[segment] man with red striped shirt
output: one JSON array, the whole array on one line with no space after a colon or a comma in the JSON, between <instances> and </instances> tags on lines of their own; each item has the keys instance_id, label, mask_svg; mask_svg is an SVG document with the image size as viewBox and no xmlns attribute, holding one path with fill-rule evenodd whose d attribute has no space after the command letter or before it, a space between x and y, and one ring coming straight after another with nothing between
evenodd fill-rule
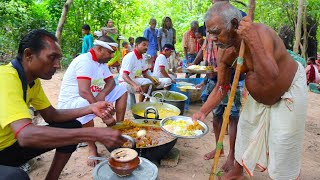
<instances>
[{"instance_id":1,"label":"man with red striped shirt","mask_svg":"<svg viewBox=\"0 0 320 180\"><path fill-rule=\"evenodd\" d=\"M153 79L148 73L148 69L145 58L143 58L143 54L147 52L148 46L148 39L147 39L143 37L138 37L135 42L136 46L136 47L133 52L128 53L123 59L118 80L120 85L124 87L131 93L147 93L148 89L151 84L157 84L156 80ZM144 101L144 96L140 94L139 101L140 102Z\"/></svg>"},{"instance_id":2,"label":"man with red striped shirt","mask_svg":"<svg viewBox=\"0 0 320 180\"><path fill-rule=\"evenodd\" d=\"M62 109L66 109L83 107L98 101L105 101L111 103L115 102L115 106L116 120L111 116L103 121L108 126L113 125L118 121L122 121L125 115L127 96L126 89L121 86L116 86L114 79L106 63L113 57L118 45L114 41L113 39L107 36L103 36L94 42L94 47L90 49L88 53L82 54L74 59L65 73L62 83L58 103L58 107ZM83 127L93 127L94 125L93 118L97 116L90 114L76 119L83 124ZM89 147L89 156L98 156L97 149L95 142L88 142ZM95 166L99 161L87 159L87 164L90 166Z\"/></svg>"},{"instance_id":3,"label":"man with red striped shirt","mask_svg":"<svg viewBox=\"0 0 320 180\"><path fill-rule=\"evenodd\" d=\"M155 61L155 65L153 71L153 76L159 79L160 84L157 88L171 89L170 88L170 87L172 83L176 83L175 78L176 80L176 76L173 72L169 71L169 64L167 58L169 58L171 55L172 51L174 51L174 49L173 45L169 44L165 44L162 51Z\"/></svg>"}]
</instances>

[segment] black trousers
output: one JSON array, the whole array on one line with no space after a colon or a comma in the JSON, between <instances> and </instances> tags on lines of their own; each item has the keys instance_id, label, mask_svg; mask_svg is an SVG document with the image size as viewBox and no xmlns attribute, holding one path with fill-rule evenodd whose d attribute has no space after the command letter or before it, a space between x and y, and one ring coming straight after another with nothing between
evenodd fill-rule
<instances>
[{"instance_id":1,"label":"black trousers","mask_svg":"<svg viewBox=\"0 0 320 180\"><path fill-rule=\"evenodd\" d=\"M31 159L51 150L55 148L35 148L21 147L18 142L17 142L12 145L0 151L0 165L11 166L17 167L27 162ZM50 127L63 128L81 128L82 126L80 122L76 120L71 121L62 123L55 123L49 124ZM77 144L73 145L72 145L61 147L57 147L56 150L57 152L66 153L71 153L75 151L77 147ZM0 173L1 171L1 166L0 168Z\"/></svg>"},{"instance_id":2,"label":"black trousers","mask_svg":"<svg viewBox=\"0 0 320 180\"><path fill-rule=\"evenodd\" d=\"M15 167L6 166L0 165L0 180L30 180L30 179L27 173L22 170L22 169Z\"/></svg>"}]
</instances>

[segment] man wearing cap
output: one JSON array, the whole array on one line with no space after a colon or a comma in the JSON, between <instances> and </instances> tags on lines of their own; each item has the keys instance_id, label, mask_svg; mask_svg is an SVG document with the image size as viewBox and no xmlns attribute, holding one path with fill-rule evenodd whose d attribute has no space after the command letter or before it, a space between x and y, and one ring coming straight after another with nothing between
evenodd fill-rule
<instances>
[{"instance_id":1,"label":"man wearing cap","mask_svg":"<svg viewBox=\"0 0 320 180\"><path fill-rule=\"evenodd\" d=\"M66 72L65 72L61 87L58 103L58 107L62 109L76 108L83 107L98 101L105 101L111 103L115 102L116 120L111 116L103 122L108 126L113 125L118 121L122 121L125 115L127 96L126 89L121 86L116 86L112 75L106 64L112 57L117 48L118 44L114 42L114 40L108 36L103 36L94 42L94 46L90 49L88 53L83 54L75 58L69 66ZM83 124L83 127L93 127L94 125L93 119L96 115L90 114L76 119ZM95 142L88 142L89 148L89 156L98 156L97 149ZM90 166L96 166L97 161L88 159L87 164Z\"/></svg>"},{"instance_id":2,"label":"man wearing cap","mask_svg":"<svg viewBox=\"0 0 320 180\"><path fill-rule=\"evenodd\" d=\"M92 113L104 119L112 116L114 109L112 104L104 101L97 102L85 107L73 109L57 109L51 105L41 85L40 79L45 80L50 80L60 66L62 52L57 39L54 35L47 31L42 29L37 29L31 31L22 38L20 42L16 58L6 65L0 67L0 172L0 180L28 180L30 179L26 173L17 168L31 159L51 150L55 148L55 153L46 177L45 180L57 180L66 164L75 150L79 142L88 141L99 141L107 147L112 148L121 146L125 141L120 132L109 128L82 128L81 123L76 118ZM40 114L48 125L44 126L33 124L29 109L31 104Z\"/></svg>"},{"instance_id":3,"label":"man wearing cap","mask_svg":"<svg viewBox=\"0 0 320 180\"><path fill-rule=\"evenodd\" d=\"M135 42L136 46L136 47L133 51L133 52L128 53L124 58L121 66L119 78L119 84L127 88L128 92L133 93L140 93L139 102L142 102L144 99L143 93L147 93L148 89L151 84L157 84L157 81L150 76L147 71L148 71L148 67L147 66L146 61L143 57L143 54L147 52L148 44L148 39L147 39L143 37L138 37Z\"/></svg>"},{"instance_id":4,"label":"man wearing cap","mask_svg":"<svg viewBox=\"0 0 320 180\"><path fill-rule=\"evenodd\" d=\"M169 44L165 44L162 51L155 61L155 65L153 71L153 76L159 79L160 85L156 88L163 88L167 89L169 88L171 84L176 82L175 79L176 77L174 73L169 71L169 64L167 58L169 58L171 55L172 51L174 51L174 49L173 45Z\"/></svg>"}]
</instances>

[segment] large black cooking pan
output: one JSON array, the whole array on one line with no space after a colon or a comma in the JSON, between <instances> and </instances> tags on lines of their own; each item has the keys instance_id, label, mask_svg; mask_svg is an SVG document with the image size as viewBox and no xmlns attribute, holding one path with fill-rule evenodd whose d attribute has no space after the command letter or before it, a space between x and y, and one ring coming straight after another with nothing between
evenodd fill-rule
<instances>
[{"instance_id":1,"label":"large black cooking pan","mask_svg":"<svg viewBox=\"0 0 320 180\"><path fill-rule=\"evenodd\" d=\"M139 156L146 158L152 161L156 161L158 162L173 148L177 141L177 138L172 137L172 139L168 140L169 141L164 144L157 145L155 146L149 147L133 148L138 152ZM159 120L151 119L135 119L130 121L139 126L145 126L158 127L160 128ZM115 125L111 127L114 129L118 129L116 130L127 128L129 127L129 125L125 125L123 122L119 122Z\"/></svg>"}]
</instances>

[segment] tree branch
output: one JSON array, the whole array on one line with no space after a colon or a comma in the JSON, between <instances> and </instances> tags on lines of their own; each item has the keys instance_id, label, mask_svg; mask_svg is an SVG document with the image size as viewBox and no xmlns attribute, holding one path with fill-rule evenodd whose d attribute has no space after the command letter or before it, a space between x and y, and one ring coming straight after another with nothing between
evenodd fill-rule
<instances>
[{"instance_id":1,"label":"tree branch","mask_svg":"<svg viewBox=\"0 0 320 180\"><path fill-rule=\"evenodd\" d=\"M60 45L61 45L61 39L63 27L65 23L69 9L70 5L73 1L74 0L67 0L63 7L63 9L61 15L56 31L56 36Z\"/></svg>"},{"instance_id":2,"label":"tree branch","mask_svg":"<svg viewBox=\"0 0 320 180\"><path fill-rule=\"evenodd\" d=\"M299 47L301 36L302 19L302 15L303 11L304 0L298 0L298 18L296 27L295 32L295 39L296 37L295 43L293 48L294 52L298 54L299 52Z\"/></svg>"}]
</instances>

